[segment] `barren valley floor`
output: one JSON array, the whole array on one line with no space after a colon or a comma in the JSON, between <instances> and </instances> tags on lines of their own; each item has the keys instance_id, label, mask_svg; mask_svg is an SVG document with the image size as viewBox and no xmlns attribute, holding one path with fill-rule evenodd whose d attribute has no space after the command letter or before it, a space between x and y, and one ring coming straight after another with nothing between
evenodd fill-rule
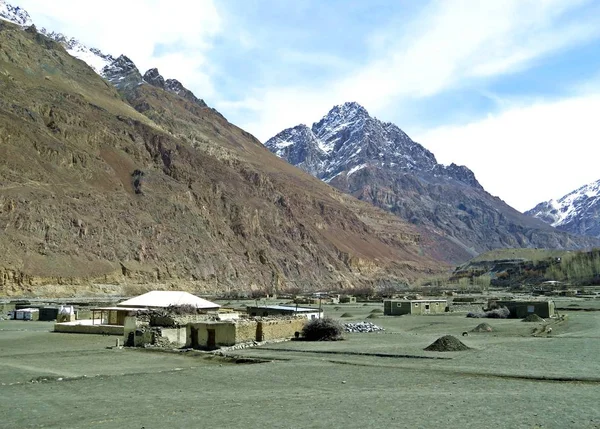
<instances>
[{"instance_id":1,"label":"barren valley floor","mask_svg":"<svg viewBox=\"0 0 600 429\"><path fill-rule=\"evenodd\" d=\"M513 320L468 319L459 313L432 316L377 317L369 320L387 329L384 333L348 334L344 342L287 342L231 352L238 356L262 359L267 363L239 364L196 353L175 353L113 348L116 337L51 333L51 322L0 321L0 428L112 428L116 427L145 428L213 427L218 428L335 428L396 427L419 428L457 428L465 426L531 428L600 428L600 312L572 311L565 322L554 324L552 335L536 337L531 332L541 325ZM464 352L423 352L423 348L445 334L455 335L472 349ZM350 312L353 316L342 321L365 320L380 304L326 307L326 314L337 317ZM494 332L461 334L482 322L492 325Z\"/></svg>"}]
</instances>

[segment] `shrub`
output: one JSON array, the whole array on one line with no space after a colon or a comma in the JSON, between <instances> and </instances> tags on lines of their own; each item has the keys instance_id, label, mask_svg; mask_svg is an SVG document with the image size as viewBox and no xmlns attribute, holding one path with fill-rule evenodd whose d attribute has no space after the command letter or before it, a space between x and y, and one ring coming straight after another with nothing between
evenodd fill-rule
<instances>
[{"instance_id":1,"label":"shrub","mask_svg":"<svg viewBox=\"0 0 600 429\"><path fill-rule=\"evenodd\" d=\"M486 313L487 317L490 318L496 318L505 319L509 317L510 315L510 310L506 307L500 307L502 308L495 309Z\"/></svg>"},{"instance_id":2,"label":"shrub","mask_svg":"<svg viewBox=\"0 0 600 429\"><path fill-rule=\"evenodd\" d=\"M502 307L489 311L484 312L486 313L477 313L469 312L466 317L471 318L484 318L505 319L510 316L510 310L506 307Z\"/></svg>"},{"instance_id":3,"label":"shrub","mask_svg":"<svg viewBox=\"0 0 600 429\"><path fill-rule=\"evenodd\" d=\"M305 340L310 341L334 341L343 339L344 328L340 323L330 318L325 318L321 319L313 319L307 322L302 329L302 333Z\"/></svg>"},{"instance_id":4,"label":"shrub","mask_svg":"<svg viewBox=\"0 0 600 429\"><path fill-rule=\"evenodd\" d=\"M346 295L341 295L339 301L341 303L350 303L350 296Z\"/></svg>"}]
</instances>

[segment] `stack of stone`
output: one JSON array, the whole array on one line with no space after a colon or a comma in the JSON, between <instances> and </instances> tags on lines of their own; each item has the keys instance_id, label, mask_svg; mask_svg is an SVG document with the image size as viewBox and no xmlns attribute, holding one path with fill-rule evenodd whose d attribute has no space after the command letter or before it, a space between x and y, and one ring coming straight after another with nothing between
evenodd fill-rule
<instances>
[{"instance_id":1,"label":"stack of stone","mask_svg":"<svg viewBox=\"0 0 600 429\"><path fill-rule=\"evenodd\" d=\"M345 323L344 328L346 332L357 333L366 333L384 331L385 329L370 322L354 322L352 323Z\"/></svg>"}]
</instances>

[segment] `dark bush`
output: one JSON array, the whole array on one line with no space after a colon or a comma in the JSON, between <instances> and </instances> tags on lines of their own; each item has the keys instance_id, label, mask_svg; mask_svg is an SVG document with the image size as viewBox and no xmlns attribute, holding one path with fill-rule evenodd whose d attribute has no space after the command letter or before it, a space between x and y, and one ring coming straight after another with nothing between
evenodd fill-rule
<instances>
[{"instance_id":1,"label":"dark bush","mask_svg":"<svg viewBox=\"0 0 600 429\"><path fill-rule=\"evenodd\" d=\"M340 323L330 318L325 318L321 319L312 319L305 324L302 330L302 334L305 340L310 341L334 341L343 339L344 328Z\"/></svg>"},{"instance_id":2,"label":"dark bush","mask_svg":"<svg viewBox=\"0 0 600 429\"><path fill-rule=\"evenodd\" d=\"M510 315L510 310L506 307L500 307L502 308L495 309L486 313L486 317L489 318L494 318L505 319L509 317Z\"/></svg>"},{"instance_id":3,"label":"dark bush","mask_svg":"<svg viewBox=\"0 0 600 429\"><path fill-rule=\"evenodd\" d=\"M509 317L510 313L509 309L505 307L501 307L484 313L477 313L469 312L466 317L469 318L486 318L505 319Z\"/></svg>"}]
</instances>

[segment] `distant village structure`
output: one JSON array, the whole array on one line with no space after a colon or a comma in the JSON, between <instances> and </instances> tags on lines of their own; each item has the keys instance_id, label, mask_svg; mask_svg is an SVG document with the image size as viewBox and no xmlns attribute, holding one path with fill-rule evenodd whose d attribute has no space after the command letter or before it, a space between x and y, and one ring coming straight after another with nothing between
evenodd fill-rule
<instances>
[{"instance_id":1,"label":"distant village structure","mask_svg":"<svg viewBox=\"0 0 600 429\"><path fill-rule=\"evenodd\" d=\"M198 297L186 292L176 291L153 291L124 301L114 306L91 308L91 319L74 320L72 307L65 308L60 321L55 324L55 332L105 334L122 336L124 346L143 347L148 345L172 347L185 347L210 350L221 347L294 337L303 327L307 320L323 317L323 311L317 308L277 305L252 306L246 308L246 314L241 314L231 309L223 309L217 304Z\"/></svg>"},{"instance_id":2,"label":"distant village structure","mask_svg":"<svg viewBox=\"0 0 600 429\"><path fill-rule=\"evenodd\" d=\"M447 300L440 300L436 299L406 300L389 299L384 301L384 315L394 316L401 315L420 314L418 315L429 314L438 314L447 312Z\"/></svg>"},{"instance_id":3,"label":"distant village structure","mask_svg":"<svg viewBox=\"0 0 600 429\"><path fill-rule=\"evenodd\" d=\"M246 310L249 315L254 317L261 316L259 317L280 316L301 316L307 319L312 319L323 318L324 311L317 308L293 306L273 305L264 305L262 306L248 306Z\"/></svg>"},{"instance_id":4,"label":"distant village structure","mask_svg":"<svg viewBox=\"0 0 600 429\"><path fill-rule=\"evenodd\" d=\"M555 308L555 304L553 300L497 300L493 299L488 301L488 308L492 309L497 308L506 307L510 312L510 318L524 318L531 314L535 314L540 317L545 318L549 318L554 316L556 312Z\"/></svg>"}]
</instances>

